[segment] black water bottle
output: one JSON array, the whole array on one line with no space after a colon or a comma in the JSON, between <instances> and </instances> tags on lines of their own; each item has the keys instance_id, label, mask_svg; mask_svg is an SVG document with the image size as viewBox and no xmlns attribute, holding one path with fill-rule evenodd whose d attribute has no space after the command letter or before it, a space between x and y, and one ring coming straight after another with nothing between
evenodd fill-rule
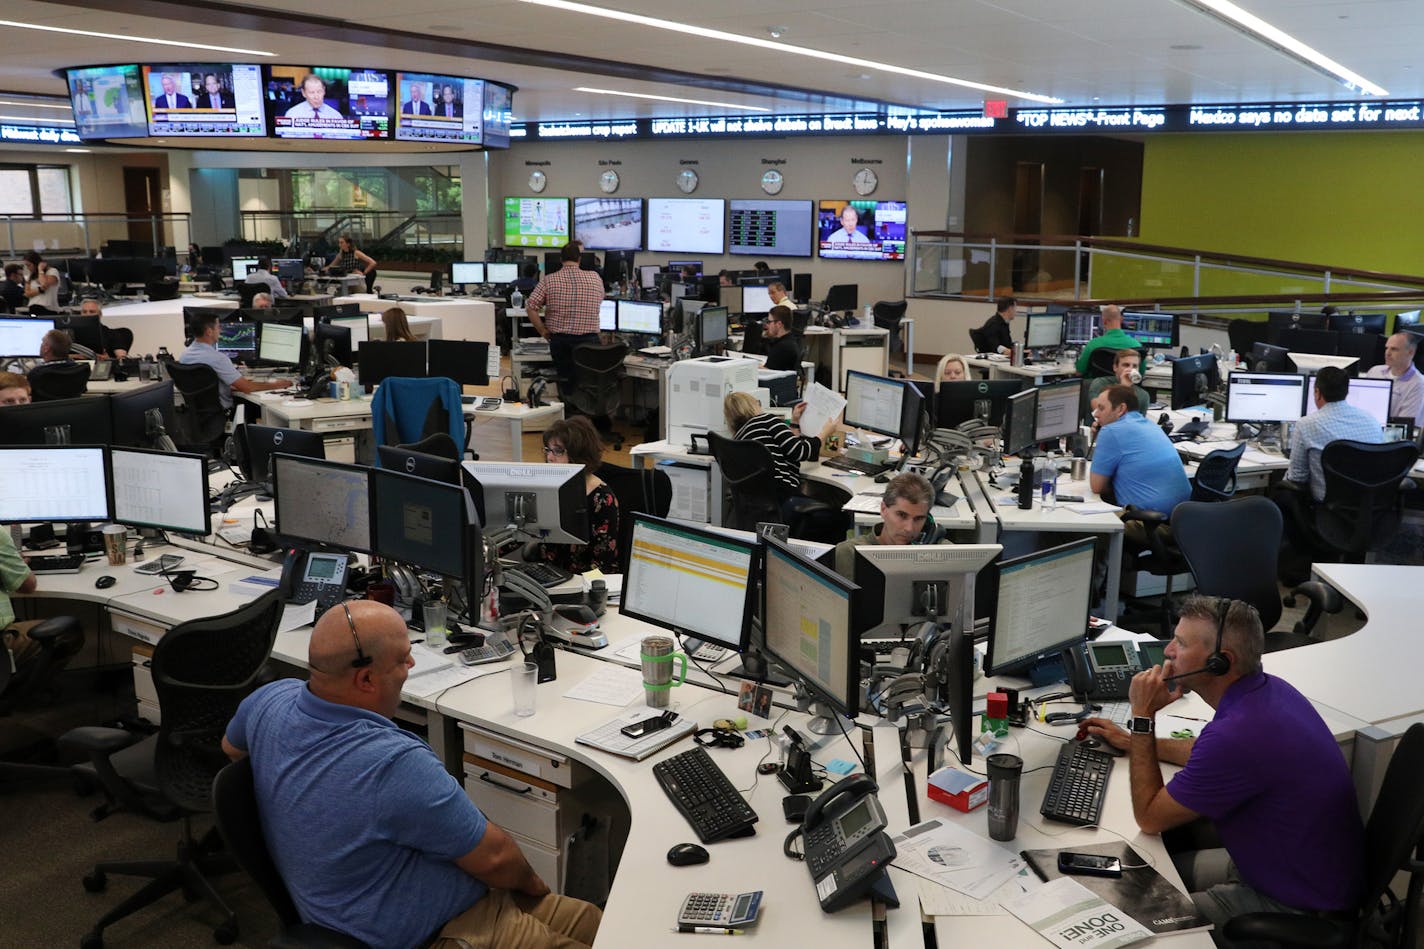
<instances>
[{"instance_id":1,"label":"black water bottle","mask_svg":"<svg viewBox=\"0 0 1424 949\"><path fill-rule=\"evenodd\" d=\"M1031 511L1034 492L1034 476L1035 472L1032 457L1023 457L1020 466L1020 475L1017 491L1018 508Z\"/></svg>"}]
</instances>

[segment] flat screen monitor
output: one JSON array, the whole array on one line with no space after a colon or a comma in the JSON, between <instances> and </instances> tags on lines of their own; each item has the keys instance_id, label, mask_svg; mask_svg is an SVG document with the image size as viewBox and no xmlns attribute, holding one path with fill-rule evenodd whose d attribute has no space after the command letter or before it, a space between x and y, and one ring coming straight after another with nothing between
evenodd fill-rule
<instances>
[{"instance_id":1,"label":"flat screen monitor","mask_svg":"<svg viewBox=\"0 0 1424 949\"><path fill-rule=\"evenodd\" d=\"M1244 372L1234 371L1229 373L1227 382L1226 421L1236 423L1280 423L1298 420L1304 413L1308 379L1302 374L1266 372Z\"/></svg>"},{"instance_id":2,"label":"flat screen monitor","mask_svg":"<svg viewBox=\"0 0 1424 949\"><path fill-rule=\"evenodd\" d=\"M301 258L274 258L272 262L273 268L272 272L282 281L299 282L303 280L305 275L305 264Z\"/></svg>"},{"instance_id":3,"label":"flat screen monitor","mask_svg":"<svg viewBox=\"0 0 1424 949\"><path fill-rule=\"evenodd\" d=\"M254 64L175 63L142 66L142 78L148 117L148 135L157 137L262 137L268 133L263 106L262 67Z\"/></svg>"},{"instance_id":4,"label":"flat screen monitor","mask_svg":"<svg viewBox=\"0 0 1424 949\"><path fill-rule=\"evenodd\" d=\"M136 527L147 527L193 535L206 535L210 533L208 498L209 482L205 457L195 454L181 454L133 448L114 447L109 451L114 521Z\"/></svg>"},{"instance_id":5,"label":"flat screen monitor","mask_svg":"<svg viewBox=\"0 0 1424 949\"><path fill-rule=\"evenodd\" d=\"M1023 381L1018 379L1006 380L974 380L942 382L937 393L934 417L936 426L942 428L951 428L965 422L977 419L994 426L1002 425L1009 397L1023 389Z\"/></svg>"},{"instance_id":6,"label":"flat screen monitor","mask_svg":"<svg viewBox=\"0 0 1424 949\"><path fill-rule=\"evenodd\" d=\"M110 410L107 398L100 396L81 396L75 398L45 401L26 405L0 406L0 445L14 446L55 444L104 445L112 441Z\"/></svg>"},{"instance_id":7,"label":"flat screen monitor","mask_svg":"<svg viewBox=\"0 0 1424 949\"><path fill-rule=\"evenodd\" d=\"M103 327L99 316L66 315L53 316L52 321L53 328L66 331L74 343L88 348L96 353L102 352L107 349Z\"/></svg>"},{"instance_id":8,"label":"flat screen monitor","mask_svg":"<svg viewBox=\"0 0 1424 949\"><path fill-rule=\"evenodd\" d=\"M570 242L570 221L569 202L568 198L540 197L506 197L504 204L504 245L515 247L538 247L561 248ZM562 266L558 261L551 267L546 255L546 273L554 272Z\"/></svg>"},{"instance_id":9,"label":"flat screen monitor","mask_svg":"<svg viewBox=\"0 0 1424 949\"><path fill-rule=\"evenodd\" d=\"M359 353L359 347L369 341L369 319L364 313L356 316L348 316L334 317L329 321L331 326L345 328L348 333L353 356Z\"/></svg>"},{"instance_id":10,"label":"flat screen monitor","mask_svg":"<svg viewBox=\"0 0 1424 949\"><path fill-rule=\"evenodd\" d=\"M1263 342L1257 342L1252 344L1250 363L1252 369L1259 372L1272 372L1281 373L1289 371L1290 367L1289 352L1285 347L1278 346Z\"/></svg>"},{"instance_id":11,"label":"flat screen monitor","mask_svg":"<svg viewBox=\"0 0 1424 949\"><path fill-rule=\"evenodd\" d=\"M1175 314L1152 311L1140 311L1124 310L1122 314L1122 329L1147 348L1166 349L1176 348L1179 344L1178 318Z\"/></svg>"},{"instance_id":12,"label":"flat screen monitor","mask_svg":"<svg viewBox=\"0 0 1424 949\"><path fill-rule=\"evenodd\" d=\"M773 304L769 292L765 286L742 286L743 301L742 312L755 315L763 315L769 312Z\"/></svg>"},{"instance_id":13,"label":"flat screen monitor","mask_svg":"<svg viewBox=\"0 0 1424 949\"><path fill-rule=\"evenodd\" d=\"M480 522L487 530L497 530L513 525L538 536L540 540L552 543L578 544L587 543L590 535L588 511L582 466L570 464L538 464L465 461L463 465Z\"/></svg>"},{"instance_id":14,"label":"flat screen monitor","mask_svg":"<svg viewBox=\"0 0 1424 949\"><path fill-rule=\"evenodd\" d=\"M377 449L378 466L422 478L454 484L462 484L461 468L459 460L430 454L399 446L379 445Z\"/></svg>"},{"instance_id":15,"label":"flat screen monitor","mask_svg":"<svg viewBox=\"0 0 1424 949\"><path fill-rule=\"evenodd\" d=\"M325 442L321 433L246 423L241 426L245 456L241 468L245 480L252 482L268 482L271 478L271 458L274 452L321 460L325 458Z\"/></svg>"},{"instance_id":16,"label":"flat screen monitor","mask_svg":"<svg viewBox=\"0 0 1424 949\"><path fill-rule=\"evenodd\" d=\"M481 341L433 339L428 341L427 374L432 377L444 377L452 379L459 385L483 386L489 384L489 343Z\"/></svg>"},{"instance_id":17,"label":"flat screen monitor","mask_svg":"<svg viewBox=\"0 0 1424 949\"><path fill-rule=\"evenodd\" d=\"M40 344L45 334L54 328L52 320L47 318L0 318L0 356L38 356L40 352Z\"/></svg>"},{"instance_id":18,"label":"flat screen monitor","mask_svg":"<svg viewBox=\"0 0 1424 949\"><path fill-rule=\"evenodd\" d=\"M1393 379L1356 377L1350 379L1346 402L1366 412L1382 426L1387 424L1390 414ZM1307 415L1312 415L1316 412L1315 389L1316 376L1313 374L1308 377L1308 389L1305 402Z\"/></svg>"},{"instance_id":19,"label":"flat screen monitor","mask_svg":"<svg viewBox=\"0 0 1424 949\"><path fill-rule=\"evenodd\" d=\"M606 332L615 332L618 328L617 316L618 306L618 301L614 299L603 299L600 304L599 314L600 330Z\"/></svg>"},{"instance_id":20,"label":"flat screen monitor","mask_svg":"<svg viewBox=\"0 0 1424 949\"><path fill-rule=\"evenodd\" d=\"M634 513L628 572L624 579L620 613L740 653L747 649L753 613L759 553L755 541L732 538L710 529Z\"/></svg>"},{"instance_id":21,"label":"flat screen monitor","mask_svg":"<svg viewBox=\"0 0 1424 949\"><path fill-rule=\"evenodd\" d=\"M1327 329L1343 333L1383 335L1386 331L1386 326L1388 317L1387 313L1356 313L1352 312L1347 314L1335 314L1327 318Z\"/></svg>"},{"instance_id":22,"label":"flat screen monitor","mask_svg":"<svg viewBox=\"0 0 1424 949\"><path fill-rule=\"evenodd\" d=\"M909 432L909 438L904 438L907 414L917 422L920 401L918 390L912 389L905 380L872 375L855 370L846 370L844 425L904 440L912 445L915 440L915 432ZM907 402L912 402L914 411L907 412Z\"/></svg>"},{"instance_id":23,"label":"flat screen monitor","mask_svg":"<svg viewBox=\"0 0 1424 949\"><path fill-rule=\"evenodd\" d=\"M67 70L66 74L76 131L82 139L145 137L149 134L142 74L139 65L89 66Z\"/></svg>"},{"instance_id":24,"label":"flat screen monitor","mask_svg":"<svg viewBox=\"0 0 1424 949\"><path fill-rule=\"evenodd\" d=\"M621 299L617 301L617 316L619 332L651 335L660 335L663 331L663 308L660 303L625 300Z\"/></svg>"},{"instance_id":25,"label":"flat screen monitor","mask_svg":"<svg viewBox=\"0 0 1424 949\"><path fill-rule=\"evenodd\" d=\"M452 262L450 282L456 285L481 284L485 283L486 263L478 261Z\"/></svg>"},{"instance_id":26,"label":"flat screen monitor","mask_svg":"<svg viewBox=\"0 0 1424 949\"><path fill-rule=\"evenodd\" d=\"M0 523L83 521L101 521L110 519L110 498L106 473L106 449L101 446L80 447L62 446L0 447L0 482L6 486L0 493Z\"/></svg>"},{"instance_id":27,"label":"flat screen monitor","mask_svg":"<svg viewBox=\"0 0 1424 949\"><path fill-rule=\"evenodd\" d=\"M704 262L700 260L669 260L665 268L666 272L676 277L681 276L692 278L700 278L704 272Z\"/></svg>"},{"instance_id":28,"label":"flat screen monitor","mask_svg":"<svg viewBox=\"0 0 1424 949\"><path fill-rule=\"evenodd\" d=\"M729 209L729 230L728 253L736 255L754 255L784 257L811 257L812 251L813 204L810 200L731 199Z\"/></svg>"},{"instance_id":29,"label":"flat screen monitor","mask_svg":"<svg viewBox=\"0 0 1424 949\"><path fill-rule=\"evenodd\" d=\"M1201 404L1207 393L1219 387L1221 382L1215 354L1205 353L1199 355L1180 358L1172 362L1171 409L1178 410Z\"/></svg>"},{"instance_id":30,"label":"flat screen monitor","mask_svg":"<svg viewBox=\"0 0 1424 949\"><path fill-rule=\"evenodd\" d=\"M1084 399L1086 391L1085 379L1071 379L1047 384L1038 388L1034 441L1042 442L1076 434L1085 414Z\"/></svg>"},{"instance_id":31,"label":"flat screen monitor","mask_svg":"<svg viewBox=\"0 0 1424 949\"><path fill-rule=\"evenodd\" d=\"M641 250L643 246L643 200L639 198L593 197L574 199L574 237L590 250Z\"/></svg>"},{"instance_id":32,"label":"flat screen monitor","mask_svg":"<svg viewBox=\"0 0 1424 949\"><path fill-rule=\"evenodd\" d=\"M988 675L1013 674L1086 639L1092 583L1094 540L1087 538L1000 562L997 571L991 571L997 581L991 613L985 671Z\"/></svg>"},{"instance_id":33,"label":"flat screen monitor","mask_svg":"<svg viewBox=\"0 0 1424 949\"><path fill-rule=\"evenodd\" d=\"M234 282L240 284L245 282L247 277L251 271L257 269L258 258L246 257L234 257L231 262Z\"/></svg>"},{"instance_id":34,"label":"flat screen monitor","mask_svg":"<svg viewBox=\"0 0 1424 949\"><path fill-rule=\"evenodd\" d=\"M512 107L513 89L498 82L484 81L484 105L483 124L484 145L488 148L508 148L510 143L510 127L513 121Z\"/></svg>"},{"instance_id":35,"label":"flat screen monitor","mask_svg":"<svg viewBox=\"0 0 1424 949\"><path fill-rule=\"evenodd\" d=\"M705 350L726 345L729 335L729 313L727 308L719 306L703 306L697 314L697 337L699 350Z\"/></svg>"},{"instance_id":36,"label":"flat screen monitor","mask_svg":"<svg viewBox=\"0 0 1424 949\"><path fill-rule=\"evenodd\" d=\"M1030 388L1014 394L1008 398L1003 428L1003 447L1005 455L1017 455L1037 445L1038 389Z\"/></svg>"},{"instance_id":37,"label":"flat screen monitor","mask_svg":"<svg viewBox=\"0 0 1424 949\"><path fill-rule=\"evenodd\" d=\"M654 252L682 252L712 254L723 254L725 231L725 200L709 198L649 198L647 208L647 249Z\"/></svg>"},{"instance_id":38,"label":"flat screen monitor","mask_svg":"<svg viewBox=\"0 0 1424 949\"><path fill-rule=\"evenodd\" d=\"M372 531L372 551L376 556L408 565L423 571L468 582L483 572L476 567L482 560L469 496L462 485L430 480L381 468L369 469L371 487Z\"/></svg>"},{"instance_id":39,"label":"flat screen monitor","mask_svg":"<svg viewBox=\"0 0 1424 949\"><path fill-rule=\"evenodd\" d=\"M519 277L519 264L511 262L490 262L485 265L486 275L486 281L493 285L505 285L514 283Z\"/></svg>"},{"instance_id":40,"label":"flat screen monitor","mask_svg":"<svg viewBox=\"0 0 1424 949\"><path fill-rule=\"evenodd\" d=\"M856 547L853 578L861 590L860 628L862 640L872 638L901 638L905 627L927 621L958 621L958 609L964 601L964 576L977 574L1003 550L999 544L927 545L897 545L865 544Z\"/></svg>"},{"instance_id":41,"label":"flat screen monitor","mask_svg":"<svg viewBox=\"0 0 1424 949\"><path fill-rule=\"evenodd\" d=\"M1031 313L1026 315L1025 344L1028 349L1038 349L1057 348L1063 344L1064 318L1063 313Z\"/></svg>"},{"instance_id":42,"label":"flat screen monitor","mask_svg":"<svg viewBox=\"0 0 1424 949\"><path fill-rule=\"evenodd\" d=\"M281 537L302 543L368 553L372 551L370 469L363 466L344 464L312 457L289 454L284 450L271 455L271 472L277 531Z\"/></svg>"},{"instance_id":43,"label":"flat screen monitor","mask_svg":"<svg viewBox=\"0 0 1424 949\"><path fill-rule=\"evenodd\" d=\"M264 87L263 94L274 137L288 139L355 140L365 139L385 140L390 138L390 73L382 69L293 65L263 66Z\"/></svg>"},{"instance_id":44,"label":"flat screen monitor","mask_svg":"<svg viewBox=\"0 0 1424 949\"><path fill-rule=\"evenodd\" d=\"M1408 327L1417 326L1420 321L1421 310L1416 309L1412 311L1404 311L1400 312L1395 315L1395 327L1396 331Z\"/></svg>"},{"instance_id":45,"label":"flat screen monitor","mask_svg":"<svg viewBox=\"0 0 1424 949\"><path fill-rule=\"evenodd\" d=\"M314 341L319 362L324 362L328 356L343 366L351 366L355 363L350 331L347 327L327 322L323 323L319 322L314 325Z\"/></svg>"},{"instance_id":46,"label":"flat screen monitor","mask_svg":"<svg viewBox=\"0 0 1424 949\"><path fill-rule=\"evenodd\" d=\"M855 311L858 307L858 284L841 284L831 286L827 292L827 296L824 302L825 309L829 311Z\"/></svg>"},{"instance_id":47,"label":"flat screen monitor","mask_svg":"<svg viewBox=\"0 0 1424 949\"><path fill-rule=\"evenodd\" d=\"M425 343L377 340L371 340L360 345L357 354L360 384L369 391L389 377L425 377L427 365L427 348Z\"/></svg>"},{"instance_id":48,"label":"flat screen monitor","mask_svg":"<svg viewBox=\"0 0 1424 949\"><path fill-rule=\"evenodd\" d=\"M816 699L826 702L839 714L853 718L860 710L859 630L856 623L858 587L833 571L807 559L775 539L766 538L762 612L763 648L768 657L790 671ZM812 723L811 730L825 733L828 729Z\"/></svg>"},{"instance_id":49,"label":"flat screen monitor","mask_svg":"<svg viewBox=\"0 0 1424 949\"><path fill-rule=\"evenodd\" d=\"M652 290L657 288L659 279L662 273L662 266L655 264L638 265L638 284L641 289Z\"/></svg>"},{"instance_id":50,"label":"flat screen monitor","mask_svg":"<svg viewBox=\"0 0 1424 949\"><path fill-rule=\"evenodd\" d=\"M268 362L295 366L303 364L307 338L302 326L271 322L260 325L258 355L261 360Z\"/></svg>"},{"instance_id":51,"label":"flat screen monitor","mask_svg":"<svg viewBox=\"0 0 1424 949\"><path fill-rule=\"evenodd\" d=\"M478 145L484 143L484 81L479 79L415 72L396 72L392 101L395 118L395 140L442 144Z\"/></svg>"},{"instance_id":52,"label":"flat screen monitor","mask_svg":"<svg viewBox=\"0 0 1424 949\"><path fill-rule=\"evenodd\" d=\"M904 260L907 229L907 204L901 201L853 200L829 199L818 203L817 223L820 257L880 261Z\"/></svg>"},{"instance_id":53,"label":"flat screen monitor","mask_svg":"<svg viewBox=\"0 0 1424 949\"><path fill-rule=\"evenodd\" d=\"M1063 344L1069 347L1080 348L1101 334L1101 312L1096 308L1069 308L1064 316Z\"/></svg>"},{"instance_id":54,"label":"flat screen monitor","mask_svg":"<svg viewBox=\"0 0 1424 949\"><path fill-rule=\"evenodd\" d=\"M247 362L258 355L258 324L254 322L238 321L224 321L219 323L219 336L217 344L218 351L235 362Z\"/></svg>"},{"instance_id":55,"label":"flat screen monitor","mask_svg":"<svg viewBox=\"0 0 1424 949\"><path fill-rule=\"evenodd\" d=\"M112 445L142 448L157 448L156 440L159 428L171 435L174 431L174 384L170 379L121 390L108 396Z\"/></svg>"}]
</instances>

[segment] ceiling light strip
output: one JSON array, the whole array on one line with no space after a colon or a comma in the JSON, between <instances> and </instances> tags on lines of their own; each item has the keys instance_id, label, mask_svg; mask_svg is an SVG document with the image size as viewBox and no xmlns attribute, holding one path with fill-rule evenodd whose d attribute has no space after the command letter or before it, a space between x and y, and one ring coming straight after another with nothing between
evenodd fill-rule
<instances>
[{"instance_id":1,"label":"ceiling light strip","mask_svg":"<svg viewBox=\"0 0 1424 949\"><path fill-rule=\"evenodd\" d=\"M8 115L0 115L0 120L7 121L13 121L29 123L41 123L63 127L74 127L74 121L65 119L54 119L46 117L34 116Z\"/></svg>"},{"instance_id":2,"label":"ceiling light strip","mask_svg":"<svg viewBox=\"0 0 1424 949\"><path fill-rule=\"evenodd\" d=\"M575 87L574 91L631 98L718 107L759 112L771 112L771 109L741 104L728 103L716 101L637 93L615 90L586 87Z\"/></svg>"},{"instance_id":3,"label":"ceiling light strip","mask_svg":"<svg viewBox=\"0 0 1424 949\"><path fill-rule=\"evenodd\" d=\"M0 99L0 105L6 105L19 106L28 108L47 109L71 111L71 105L61 105L43 104L36 102L17 100Z\"/></svg>"},{"instance_id":4,"label":"ceiling light strip","mask_svg":"<svg viewBox=\"0 0 1424 949\"><path fill-rule=\"evenodd\" d=\"M8 20L0 20L0 26L123 41L130 42L251 55L256 56L273 57L278 54L267 51L161 39L155 38L67 28Z\"/></svg>"}]
</instances>

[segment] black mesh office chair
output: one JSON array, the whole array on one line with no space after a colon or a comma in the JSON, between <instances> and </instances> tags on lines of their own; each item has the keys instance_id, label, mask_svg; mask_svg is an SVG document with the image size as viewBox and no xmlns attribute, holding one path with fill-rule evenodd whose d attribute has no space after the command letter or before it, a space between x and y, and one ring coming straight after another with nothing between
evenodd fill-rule
<instances>
[{"instance_id":1,"label":"black mesh office chair","mask_svg":"<svg viewBox=\"0 0 1424 949\"><path fill-rule=\"evenodd\" d=\"M985 336L982 328L970 328L968 332L970 336L971 340L972 349L974 353L979 354L987 353L992 351L988 348L988 341Z\"/></svg>"},{"instance_id":2,"label":"black mesh office chair","mask_svg":"<svg viewBox=\"0 0 1424 949\"><path fill-rule=\"evenodd\" d=\"M12 670L11 657L4 646L0 646L0 718L38 699L53 682L56 675L84 644L84 630L77 618L64 616L47 619L29 628L26 634L37 648L32 656ZM68 779L70 773L68 767L8 760L0 762L0 784L39 779ZM37 741L27 744L26 755L33 755L36 748L52 753L53 741L36 734Z\"/></svg>"},{"instance_id":3,"label":"black mesh office chair","mask_svg":"<svg viewBox=\"0 0 1424 949\"><path fill-rule=\"evenodd\" d=\"M1208 502L1228 500L1234 496L1237 484L1236 471L1246 446L1245 441L1229 449L1218 449L1207 454L1199 463L1192 485L1191 500Z\"/></svg>"},{"instance_id":4,"label":"black mesh office chair","mask_svg":"<svg viewBox=\"0 0 1424 949\"><path fill-rule=\"evenodd\" d=\"M763 324L758 320L748 320L743 326L743 337L742 352L754 355L765 355L767 350L763 332Z\"/></svg>"},{"instance_id":5,"label":"black mesh office chair","mask_svg":"<svg viewBox=\"0 0 1424 949\"><path fill-rule=\"evenodd\" d=\"M1225 934L1234 944L1323 949L1346 949L1368 946L1408 949L1419 945L1420 894L1424 889L1424 806L1424 724L1414 724L1406 731L1393 752L1365 827L1365 895L1355 919L1347 921L1300 914L1256 913L1236 917L1226 924ZM1407 876L1406 898L1403 902L1393 893L1392 882L1401 872Z\"/></svg>"},{"instance_id":6,"label":"black mesh office chair","mask_svg":"<svg viewBox=\"0 0 1424 949\"><path fill-rule=\"evenodd\" d=\"M621 572L626 575L631 554L633 519L634 513L645 513L660 517L667 517L673 499L671 480L667 472L656 468L628 468L604 461L597 470L597 476L607 484L618 500L619 516L618 552Z\"/></svg>"},{"instance_id":7,"label":"black mesh office chair","mask_svg":"<svg viewBox=\"0 0 1424 949\"><path fill-rule=\"evenodd\" d=\"M228 850L242 869L257 883L278 917L283 929L269 944L272 949L367 949L367 944L360 940L320 925L303 922L266 845L250 759L245 758L224 767L214 779L212 789L212 808L217 828Z\"/></svg>"},{"instance_id":8,"label":"black mesh office chair","mask_svg":"<svg viewBox=\"0 0 1424 949\"><path fill-rule=\"evenodd\" d=\"M567 393L561 393L561 398L579 412L598 420L609 420L621 403L622 380L625 374L623 362L629 351L627 344L619 342L610 344L583 344L574 348L572 356L573 374ZM612 439L615 450L622 450L623 436L608 424L602 431Z\"/></svg>"},{"instance_id":9,"label":"black mesh office chair","mask_svg":"<svg viewBox=\"0 0 1424 949\"><path fill-rule=\"evenodd\" d=\"M888 331L888 350L891 354L904 352L904 345L901 337L900 323L907 310L907 301L902 299L898 301L879 301L872 305L872 316L875 326Z\"/></svg>"},{"instance_id":10,"label":"black mesh office chair","mask_svg":"<svg viewBox=\"0 0 1424 949\"><path fill-rule=\"evenodd\" d=\"M221 454L228 421L233 411L222 406L219 390L220 381L213 368L203 365L184 365L174 360L166 363L166 369L182 399L182 404L175 406L174 415L175 431L171 433L174 441L182 450L204 454L212 458Z\"/></svg>"},{"instance_id":11,"label":"black mesh office chair","mask_svg":"<svg viewBox=\"0 0 1424 949\"><path fill-rule=\"evenodd\" d=\"M774 466L771 454L765 446L757 442L728 438L713 432L708 435L711 452L721 470L723 479L731 497L731 511L724 518L725 526L746 530L754 530L758 522L784 523L780 495L774 475Z\"/></svg>"},{"instance_id":12,"label":"black mesh office chair","mask_svg":"<svg viewBox=\"0 0 1424 949\"><path fill-rule=\"evenodd\" d=\"M1391 537L1398 527L1400 492L1419 456L1419 447L1411 441L1374 444L1343 440L1327 444L1320 457L1326 484L1324 500L1312 506L1305 528L1312 560L1363 562L1371 549Z\"/></svg>"},{"instance_id":13,"label":"black mesh office chair","mask_svg":"<svg viewBox=\"0 0 1424 949\"><path fill-rule=\"evenodd\" d=\"M157 643L152 660L152 675L163 719L158 733L141 740L124 730L98 727L76 728L61 738L61 746L86 754L90 760L73 768L81 778L103 787L108 801L94 812L98 820L120 807L164 820L181 819L183 826L175 860L100 862L83 881L88 892L104 891L109 873L150 878L150 882L102 917L81 942L83 949L102 949L104 928L181 888L185 895L204 898L223 913L223 922L214 929L214 938L223 945L237 937L237 919L207 878L234 869L230 856L223 852L215 829L199 840L193 833L192 817L210 811L213 779L228 761L219 743L240 701L251 692L270 653L282 611L282 595L274 590L229 614L182 623L167 632Z\"/></svg>"},{"instance_id":14,"label":"black mesh office chair","mask_svg":"<svg viewBox=\"0 0 1424 949\"><path fill-rule=\"evenodd\" d=\"M253 308L253 303L255 296L261 293L271 295L271 289L266 283L251 283L243 282L235 285L239 295L240 308L245 309Z\"/></svg>"},{"instance_id":15,"label":"black mesh office chair","mask_svg":"<svg viewBox=\"0 0 1424 949\"><path fill-rule=\"evenodd\" d=\"M45 362L31 370L28 375L32 401L38 402L79 397L85 393L91 373L91 367L88 363L68 360Z\"/></svg>"}]
</instances>

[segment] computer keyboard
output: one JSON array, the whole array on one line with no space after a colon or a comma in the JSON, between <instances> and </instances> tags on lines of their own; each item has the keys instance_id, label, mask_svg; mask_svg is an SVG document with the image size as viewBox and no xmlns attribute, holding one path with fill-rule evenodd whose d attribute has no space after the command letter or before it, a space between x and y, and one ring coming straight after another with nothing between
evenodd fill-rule
<instances>
[{"instance_id":1,"label":"computer keyboard","mask_svg":"<svg viewBox=\"0 0 1424 949\"><path fill-rule=\"evenodd\" d=\"M28 565L31 572L36 575L47 574L71 574L78 573L84 561L83 555L41 555L28 557Z\"/></svg>"},{"instance_id":2,"label":"computer keyboard","mask_svg":"<svg viewBox=\"0 0 1424 949\"><path fill-rule=\"evenodd\" d=\"M895 464L890 462L878 464L865 462L843 456L828 459L823 462L826 466L842 471L851 472L873 477L893 468Z\"/></svg>"},{"instance_id":3,"label":"computer keyboard","mask_svg":"<svg viewBox=\"0 0 1424 949\"><path fill-rule=\"evenodd\" d=\"M523 564L516 568L547 589L559 585L572 578L572 574L546 563L537 562Z\"/></svg>"},{"instance_id":4,"label":"computer keyboard","mask_svg":"<svg viewBox=\"0 0 1424 949\"><path fill-rule=\"evenodd\" d=\"M477 647L469 647L460 651L459 656L461 662L466 665L472 665L488 663L503 660L514 654L516 648L514 644L504 637L488 638L485 644Z\"/></svg>"},{"instance_id":5,"label":"computer keyboard","mask_svg":"<svg viewBox=\"0 0 1424 949\"><path fill-rule=\"evenodd\" d=\"M1095 750L1070 742L1060 749L1053 772L1039 812L1047 819L1078 825L1094 825L1099 822L1108 781L1115 758L1106 752Z\"/></svg>"},{"instance_id":6,"label":"computer keyboard","mask_svg":"<svg viewBox=\"0 0 1424 949\"><path fill-rule=\"evenodd\" d=\"M702 843L709 843L728 838L753 834L758 816L702 747L696 747L653 765L653 773L670 800L691 825Z\"/></svg>"}]
</instances>

